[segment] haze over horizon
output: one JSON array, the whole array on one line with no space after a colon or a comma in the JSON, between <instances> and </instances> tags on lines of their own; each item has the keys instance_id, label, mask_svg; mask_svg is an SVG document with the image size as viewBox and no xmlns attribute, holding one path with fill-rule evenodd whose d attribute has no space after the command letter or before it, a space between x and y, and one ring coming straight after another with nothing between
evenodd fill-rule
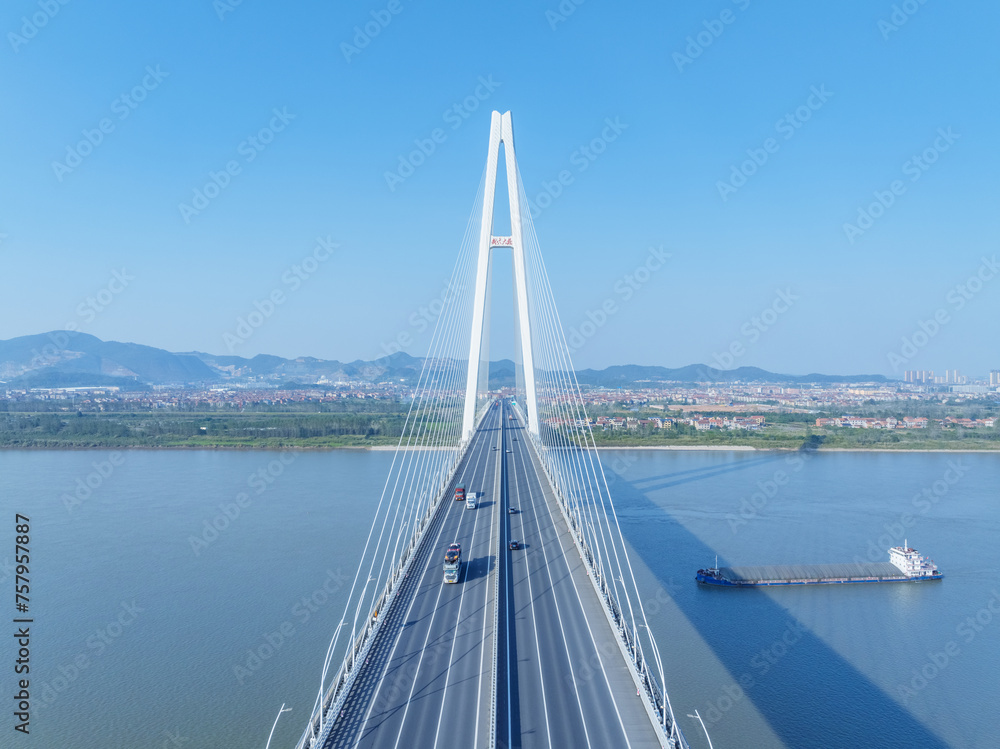
<instances>
[{"instance_id":1,"label":"haze over horizon","mask_svg":"<svg viewBox=\"0 0 1000 749\"><path fill-rule=\"evenodd\" d=\"M0 301L0 340L73 326L103 339L136 342L169 350L367 361L397 349L423 357L485 163L490 110L512 111L520 168L555 296L578 370L619 364L753 366L779 373L878 373L901 379L904 369L955 369L974 377L1000 367L994 347L1000 303L995 286L1000 115L991 74L1000 58L992 37L1000 11L993 3L917 4L907 13L891 2L779 8L750 0L636 10L591 4L432 7L400 1L331 6L313 0L290 8L224 1L152 7L66 3L36 27L39 3L20 0L0 10L7 69L0 91L10 110L1 122L0 257L8 283ZM495 265L491 359L512 358L511 272L505 256ZM243 337L239 323L255 313L263 320Z\"/></svg>"},{"instance_id":2,"label":"haze over horizon","mask_svg":"<svg viewBox=\"0 0 1000 749\"><path fill-rule=\"evenodd\" d=\"M65 335L66 331L58 330L28 336L39 339L26 356L44 363L58 364L55 353L59 350L74 351L74 344ZM693 362L669 364L654 364L638 361L623 361L610 364L605 367L576 367L577 371L589 370L599 372L611 367L626 368L638 368L659 367L670 370L679 370L691 367L705 367L722 371L727 371L710 362ZM728 371L734 371L743 367L759 369L772 374L799 377L812 374L837 377L843 376L852 377L867 375L884 376L879 373L871 372L820 372L814 369L800 372L785 372L752 365L731 366ZM183 356L194 355L220 359L232 356L240 357L249 360L256 356L280 356L269 352L259 352L251 356L214 351L202 351L190 348L172 351L153 346L155 350ZM295 356L280 358L292 361L302 359L314 359L320 361L335 361L345 364L350 364L361 361L370 361L335 356L330 358L318 357L306 353ZM139 346L150 346L142 341L118 341L106 340L105 343L122 344L133 344ZM491 363L495 364L512 361L509 357L491 356ZM394 355L400 353L420 359L422 355L403 351L387 354L382 354L377 357ZM0 344L6 343L10 340L0 339Z\"/></svg>"}]
</instances>

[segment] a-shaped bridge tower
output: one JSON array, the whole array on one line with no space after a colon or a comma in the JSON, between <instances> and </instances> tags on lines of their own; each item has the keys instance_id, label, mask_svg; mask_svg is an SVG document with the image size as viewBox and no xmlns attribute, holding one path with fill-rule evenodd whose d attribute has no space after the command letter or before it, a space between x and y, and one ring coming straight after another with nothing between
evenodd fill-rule
<instances>
[{"instance_id":1,"label":"a-shaped bridge tower","mask_svg":"<svg viewBox=\"0 0 1000 749\"><path fill-rule=\"evenodd\" d=\"M485 190L478 244L473 313L465 403L463 415L463 434L470 438L474 427L483 344L488 318L488 297L493 247L510 247L513 257L515 301L517 317L517 333L523 369L524 397L527 408L528 429L533 435L538 435L538 415L530 316L528 312L528 299L519 184L510 111L503 114L493 111L491 119L491 128L485 176ZM499 158L499 148L502 143L505 147L506 168L510 214L511 236L493 236L493 225L496 183Z\"/></svg>"},{"instance_id":2,"label":"a-shaped bridge tower","mask_svg":"<svg viewBox=\"0 0 1000 749\"><path fill-rule=\"evenodd\" d=\"M381 495L373 498L374 516L345 608L323 662L315 703L298 749L373 747L687 747L665 692L665 669L656 646L591 431L517 169L510 113L493 112L486 168L397 449ZM518 368L516 399L500 398L487 387L491 262L497 247L513 252ZM494 234L494 206L500 146L504 147L510 211L510 236ZM456 541L462 548L458 584L443 581L444 549ZM476 503L453 501L459 484Z\"/></svg>"}]
</instances>

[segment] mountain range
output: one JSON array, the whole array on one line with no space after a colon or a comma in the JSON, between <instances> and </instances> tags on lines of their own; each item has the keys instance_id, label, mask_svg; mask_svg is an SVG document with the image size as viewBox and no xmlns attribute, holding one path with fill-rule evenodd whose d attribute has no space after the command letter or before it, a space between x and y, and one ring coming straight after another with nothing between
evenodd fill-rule
<instances>
[{"instance_id":1,"label":"mountain range","mask_svg":"<svg viewBox=\"0 0 1000 749\"><path fill-rule=\"evenodd\" d=\"M415 385L424 360L401 352L371 361L344 362L307 357L291 359L262 354L249 358L227 355L219 356L196 351L176 353L140 344L104 341L92 335L67 330L0 340L0 382L15 388L95 386L116 385L125 389L144 389L153 385L191 386L258 381L267 386L326 383L394 382ZM694 364L679 368L635 365L618 365L599 370L586 369L576 372L579 384L606 387L621 387L668 382L735 382L812 383L889 382L883 375L791 375L774 373L751 366L725 370ZM515 362L505 359L490 363L490 387L512 386L514 382Z\"/></svg>"}]
</instances>

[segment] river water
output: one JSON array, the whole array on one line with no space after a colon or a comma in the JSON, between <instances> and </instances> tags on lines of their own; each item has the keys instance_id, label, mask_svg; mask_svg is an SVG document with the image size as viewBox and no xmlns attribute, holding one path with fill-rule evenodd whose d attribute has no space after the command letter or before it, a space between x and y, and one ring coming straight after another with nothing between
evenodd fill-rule
<instances>
[{"instance_id":1,"label":"river water","mask_svg":"<svg viewBox=\"0 0 1000 749\"><path fill-rule=\"evenodd\" d=\"M659 642L674 712L695 749L709 746L693 713L698 709L716 747L1000 747L1000 502L1000 456L993 454L889 453L796 453L624 450L604 452L603 458L650 622ZM153 451L0 451L3 530L0 534L0 561L14 561L15 512L30 517L30 611L15 613L12 571L0 567L4 617L30 616L30 735L14 731L16 638L6 636L0 649L0 689L8 706L0 719L0 746L20 748L263 747L282 702L293 708L280 719L271 747L294 746L319 687L319 665L342 608L392 454L366 451L297 452ZM731 565L880 561L905 538L944 570L942 582L743 590L705 589L693 581L697 567Z\"/></svg>"}]
</instances>

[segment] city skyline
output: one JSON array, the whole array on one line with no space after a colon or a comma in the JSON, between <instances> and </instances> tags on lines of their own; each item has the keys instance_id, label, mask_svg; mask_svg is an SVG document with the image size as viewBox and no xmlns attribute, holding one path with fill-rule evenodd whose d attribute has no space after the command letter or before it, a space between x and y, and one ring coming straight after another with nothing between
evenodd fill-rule
<instances>
[{"instance_id":1,"label":"city skyline","mask_svg":"<svg viewBox=\"0 0 1000 749\"><path fill-rule=\"evenodd\" d=\"M577 369L616 364L754 366L776 372L879 373L902 380L904 371L954 368L977 378L998 367L989 351L1000 303L993 287L997 226L992 175L998 163L998 109L981 85L998 56L987 37L999 10L984 2L957 8L859 4L788 10L743 0L706 7L645 9L638 16L587 4L452 9L450 16L398 0L335 8L309 2L297 11L226 2L153 9L123 8L114 21L86 6L19 2L0 13L9 71L0 89L13 108L3 123L0 259L11 282L0 304L0 339L75 327L106 340L132 341L175 351L371 360L395 348L424 356L482 171L490 110L513 111L522 178ZM509 260L496 265L491 359L513 357ZM503 28L504 42L488 45L457 32L469 28ZM594 55L595 37L613 54Z\"/></svg>"}]
</instances>

